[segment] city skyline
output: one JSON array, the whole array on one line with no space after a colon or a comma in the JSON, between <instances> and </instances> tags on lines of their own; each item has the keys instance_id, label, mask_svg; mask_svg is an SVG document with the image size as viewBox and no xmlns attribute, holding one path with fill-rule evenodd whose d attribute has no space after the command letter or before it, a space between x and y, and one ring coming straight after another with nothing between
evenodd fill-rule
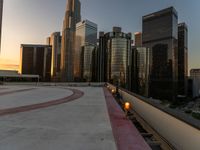
<instances>
[{"instance_id":1,"label":"city skyline","mask_svg":"<svg viewBox=\"0 0 200 150\"><path fill-rule=\"evenodd\" d=\"M20 43L36 43L45 44L45 39L51 32L61 31L63 17L63 13L65 10L66 0L61 0L56 3L51 0L44 0L44 2L40 2L39 0L33 1L35 2L21 0L17 1L13 0L7 0L4 4L3 28L2 45L2 50L0 59L1 69L5 68L12 69L9 64L15 65L16 70L19 63L20 49ZM87 0L85 1L81 0L82 8L82 13L83 19L88 19L98 24L99 28L99 31L107 32L111 30L113 26L121 26L125 32L142 32L142 16L162 9L173 5L177 9L179 16L179 22L184 22L184 21L188 24L189 32L189 69L194 68L199 68L200 61L199 63L198 57L200 53L198 50L198 40L199 32L198 27L200 23L196 21L190 21L196 18L198 9L198 5L200 2L193 2L192 4L186 1L182 1L182 4L177 1L172 2L168 0L165 0L162 4L156 0L158 4L152 7L150 2L148 9L145 5L149 4L143 1L139 2L135 0L134 2L129 1L125 4L119 1L110 0L110 1L106 3L116 2L114 6L109 6L111 5L106 6L103 1L94 1L90 2ZM35 19L35 20L40 19L36 24L36 26L30 25L34 20L30 20L29 17ZM115 9L122 10L127 7L127 11L125 12L115 11ZM48 14L53 7L56 11L56 13L52 12ZM128 9L130 4L134 9ZM103 8L107 11L100 11L98 10ZM27 6L31 5L30 12ZM13 10L14 6L18 11ZM193 12L188 13L192 8ZM46 20L41 20L44 16ZM24 14L25 10L29 13ZM46 15L51 16L47 19ZM40 17L37 13L42 14ZM114 17L109 19L112 15ZM143 9L139 10L142 6ZM44 3L48 1L48 4ZM34 11L38 9L38 12ZM22 22L26 20L28 22ZM118 15L113 15L114 13ZM98 5L100 8L97 8ZM108 10L108 6L110 9ZM39 16L38 18L35 16ZM35 34L32 32L36 32ZM37 33L40 32L41 34Z\"/></svg>"}]
</instances>

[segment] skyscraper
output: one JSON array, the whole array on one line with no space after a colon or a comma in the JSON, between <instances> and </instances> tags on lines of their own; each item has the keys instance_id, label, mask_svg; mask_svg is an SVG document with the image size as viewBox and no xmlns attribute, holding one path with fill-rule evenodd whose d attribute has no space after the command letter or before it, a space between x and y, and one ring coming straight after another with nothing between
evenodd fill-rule
<instances>
[{"instance_id":1,"label":"skyscraper","mask_svg":"<svg viewBox=\"0 0 200 150\"><path fill-rule=\"evenodd\" d=\"M3 9L3 0L0 0L0 52L1 50L1 42L2 28L2 23Z\"/></svg>"},{"instance_id":2,"label":"skyscraper","mask_svg":"<svg viewBox=\"0 0 200 150\"><path fill-rule=\"evenodd\" d=\"M144 16L143 17L143 46L149 48L150 48L150 86L149 91L150 97L162 99L166 99L170 100L174 99L177 94L178 71L178 16L176 10L172 7Z\"/></svg>"},{"instance_id":3,"label":"skyscraper","mask_svg":"<svg viewBox=\"0 0 200 150\"><path fill-rule=\"evenodd\" d=\"M85 43L85 44L82 48L82 58L81 62L82 66L81 69L82 67L81 71L82 70L81 72L83 81L92 81L93 77L93 71L94 73L93 67L94 63L93 65L93 56L94 58L93 54L96 48L96 45L94 45L89 43Z\"/></svg>"},{"instance_id":4,"label":"skyscraper","mask_svg":"<svg viewBox=\"0 0 200 150\"><path fill-rule=\"evenodd\" d=\"M79 0L68 0L65 16L63 23L62 39L61 48L61 80L64 81L73 81L74 79L74 61L75 43L75 37L76 25L81 19L80 11L81 7L81 4Z\"/></svg>"},{"instance_id":5,"label":"skyscraper","mask_svg":"<svg viewBox=\"0 0 200 150\"><path fill-rule=\"evenodd\" d=\"M77 22L76 29L76 42L74 60L75 58L74 65L74 78L77 82L78 81L81 79L81 70L85 68L81 68L81 64L82 64L80 57L81 59L81 50L84 49L84 53L91 54L90 52L87 52L87 50L91 51L91 47L96 47L97 39L97 24L94 23L88 20L85 20L78 23ZM87 61L85 57L85 62ZM90 58L89 56L88 58Z\"/></svg>"},{"instance_id":6,"label":"skyscraper","mask_svg":"<svg viewBox=\"0 0 200 150\"><path fill-rule=\"evenodd\" d=\"M129 80L128 84L129 86L129 90L131 90L133 92L143 96L148 97L149 83L149 49L144 47L134 47L136 46L132 47L131 51L129 55Z\"/></svg>"},{"instance_id":7,"label":"skyscraper","mask_svg":"<svg viewBox=\"0 0 200 150\"><path fill-rule=\"evenodd\" d=\"M52 63L51 68L51 76L52 80L54 80L58 79L60 73L60 69L61 53L61 37L60 32L55 32L51 34L51 37L47 38L47 45L51 45L52 47L52 52L51 65Z\"/></svg>"},{"instance_id":8,"label":"skyscraper","mask_svg":"<svg viewBox=\"0 0 200 150\"><path fill-rule=\"evenodd\" d=\"M107 44L106 40L107 42L105 35L104 37L104 32L99 32L99 36L97 48L97 57L96 61L97 67L97 81L100 82L107 82L107 53L106 46L107 48L106 42Z\"/></svg>"},{"instance_id":9,"label":"skyscraper","mask_svg":"<svg viewBox=\"0 0 200 150\"><path fill-rule=\"evenodd\" d=\"M178 94L181 95L186 95L187 93L187 84L188 68L188 29L186 24L185 23L181 23L179 24L178 25Z\"/></svg>"},{"instance_id":10,"label":"skyscraper","mask_svg":"<svg viewBox=\"0 0 200 150\"><path fill-rule=\"evenodd\" d=\"M131 33L129 33L127 34L122 32L120 27L113 27L113 32L106 33L104 36L105 40L106 41L100 44L106 44L100 48L105 48L106 56L107 54L106 67L107 81L112 83L114 84L118 84L118 82L120 86L125 87L127 86L128 76L128 56L131 49ZM104 64L100 64L98 65L102 65Z\"/></svg>"}]
</instances>

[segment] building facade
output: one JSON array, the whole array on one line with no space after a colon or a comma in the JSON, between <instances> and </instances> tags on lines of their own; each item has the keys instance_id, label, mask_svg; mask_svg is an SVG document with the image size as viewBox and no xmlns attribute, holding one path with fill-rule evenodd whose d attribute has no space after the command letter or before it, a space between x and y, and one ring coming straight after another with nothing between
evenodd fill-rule
<instances>
[{"instance_id":1,"label":"building facade","mask_svg":"<svg viewBox=\"0 0 200 150\"><path fill-rule=\"evenodd\" d=\"M31 75L39 75L42 82L43 81L50 81L51 79L51 63L52 51L52 47L48 45L26 45L22 44L21 46L20 57L20 74Z\"/></svg>"},{"instance_id":2,"label":"building facade","mask_svg":"<svg viewBox=\"0 0 200 150\"><path fill-rule=\"evenodd\" d=\"M89 82L94 81L93 74L95 71L93 65L94 67L94 62L93 58L96 56L94 55L93 54L96 48L96 45L91 44L89 43L85 43L85 44L82 48L82 57L81 61L82 67L81 67L82 69L81 74L83 81L85 81Z\"/></svg>"},{"instance_id":3,"label":"building facade","mask_svg":"<svg viewBox=\"0 0 200 150\"><path fill-rule=\"evenodd\" d=\"M144 16L143 17L143 46L150 49L150 65L149 96L154 98L172 100L177 96L178 92L177 93L178 73L178 16L176 10L172 7L166 9Z\"/></svg>"},{"instance_id":4,"label":"building facade","mask_svg":"<svg viewBox=\"0 0 200 150\"><path fill-rule=\"evenodd\" d=\"M89 53L91 52L91 47L96 47L97 41L97 24L94 23L88 20L85 20L78 23L77 22L76 29L76 39L75 52L74 59L75 57L74 66L74 77L75 81L79 81L82 80L82 76L81 71L82 69L84 72L84 68L81 68L81 66L83 62L81 62L81 53L83 48L84 50L83 52L88 54ZM84 61L87 61L85 57ZM86 51L89 50L89 52ZM82 55L85 56L85 54ZM88 61L90 61L89 59Z\"/></svg>"},{"instance_id":5,"label":"building facade","mask_svg":"<svg viewBox=\"0 0 200 150\"><path fill-rule=\"evenodd\" d=\"M61 48L61 81L74 81L74 62L75 44L75 38L76 32L75 34L76 29L76 25L81 19L80 11L81 7L81 4L79 0L68 0L65 16L63 23L62 39Z\"/></svg>"},{"instance_id":6,"label":"building facade","mask_svg":"<svg viewBox=\"0 0 200 150\"><path fill-rule=\"evenodd\" d=\"M106 54L106 59L103 64L99 64L98 68L99 67L105 63L107 67L103 66L106 70L102 71L106 74L106 81L117 85L117 84L122 87L127 87L128 77L128 56L131 49L131 33L129 33L127 34L122 32L120 27L113 27L113 32L110 32L103 35L105 36L100 35L101 40L99 44L102 44L99 46L100 54L101 54L100 58L105 59L104 57L104 54ZM103 74L102 77L103 79Z\"/></svg>"},{"instance_id":7,"label":"building facade","mask_svg":"<svg viewBox=\"0 0 200 150\"><path fill-rule=\"evenodd\" d=\"M137 32L134 34L135 38L135 45L134 46L138 47L142 47L142 33L141 32Z\"/></svg>"},{"instance_id":8,"label":"building facade","mask_svg":"<svg viewBox=\"0 0 200 150\"><path fill-rule=\"evenodd\" d=\"M132 47L131 52L129 56L129 90L133 92L143 96L148 97L149 93L149 64L150 56L149 49L144 47L134 47L136 46Z\"/></svg>"},{"instance_id":9,"label":"building facade","mask_svg":"<svg viewBox=\"0 0 200 150\"><path fill-rule=\"evenodd\" d=\"M99 32L99 38L97 43L98 43L97 47L97 51L96 58L97 56L96 61L96 63L98 67L97 68L97 79L96 77L97 82L107 82L107 52L106 48L107 50L107 44L106 46L107 41L104 35L104 32Z\"/></svg>"},{"instance_id":10,"label":"building facade","mask_svg":"<svg viewBox=\"0 0 200 150\"><path fill-rule=\"evenodd\" d=\"M1 50L1 43L2 29L2 24L3 10L3 0L0 0L0 52Z\"/></svg>"},{"instance_id":11,"label":"building facade","mask_svg":"<svg viewBox=\"0 0 200 150\"><path fill-rule=\"evenodd\" d=\"M200 97L200 69L191 69L190 72L190 78L192 81L192 87L191 85L192 89L192 97Z\"/></svg>"},{"instance_id":12,"label":"building facade","mask_svg":"<svg viewBox=\"0 0 200 150\"><path fill-rule=\"evenodd\" d=\"M188 69L188 29L186 24L185 23L182 23L178 24L178 91L179 95L187 95L187 85Z\"/></svg>"},{"instance_id":13,"label":"building facade","mask_svg":"<svg viewBox=\"0 0 200 150\"><path fill-rule=\"evenodd\" d=\"M61 38L62 38L60 34L60 32L54 32L54 34L53 32L49 38L47 38L47 43L45 44L52 46L52 52L51 65L52 63L51 68L51 75L52 81L58 81L60 76L60 72L61 56Z\"/></svg>"}]
</instances>

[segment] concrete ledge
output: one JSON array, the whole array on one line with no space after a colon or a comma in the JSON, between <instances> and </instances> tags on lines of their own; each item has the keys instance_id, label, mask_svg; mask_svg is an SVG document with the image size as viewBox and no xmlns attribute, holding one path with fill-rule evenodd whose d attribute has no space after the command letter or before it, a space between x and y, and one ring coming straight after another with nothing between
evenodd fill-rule
<instances>
[{"instance_id":1,"label":"concrete ledge","mask_svg":"<svg viewBox=\"0 0 200 150\"><path fill-rule=\"evenodd\" d=\"M190 149L195 150L199 150L200 146L200 141L199 143L200 135L200 129L199 131L200 122L183 114L176 112L175 112L169 108L165 108L159 104L154 103L148 100L148 99L132 93L128 91L123 89L119 89L120 94L125 100L130 102L134 109L149 125L163 137L171 144L177 149L187 150ZM108 84L112 88L110 89L115 89L114 85Z\"/></svg>"}]
</instances>

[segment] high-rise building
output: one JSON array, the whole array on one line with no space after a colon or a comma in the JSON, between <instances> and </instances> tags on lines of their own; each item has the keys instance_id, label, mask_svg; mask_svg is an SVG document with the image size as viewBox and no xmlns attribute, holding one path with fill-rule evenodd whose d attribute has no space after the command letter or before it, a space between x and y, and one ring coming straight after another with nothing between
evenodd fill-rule
<instances>
[{"instance_id":1,"label":"high-rise building","mask_svg":"<svg viewBox=\"0 0 200 150\"><path fill-rule=\"evenodd\" d=\"M52 47L48 45L27 45L22 44L21 46L20 61L20 72L21 74L34 75L39 75L41 80L44 81L50 81L51 77L51 61L52 51Z\"/></svg>"},{"instance_id":2,"label":"high-rise building","mask_svg":"<svg viewBox=\"0 0 200 150\"><path fill-rule=\"evenodd\" d=\"M65 16L63 23L62 39L61 48L61 80L64 81L73 81L74 79L74 61L75 43L75 37L76 25L81 19L80 11L81 7L81 4L79 0L68 0Z\"/></svg>"},{"instance_id":3,"label":"high-rise building","mask_svg":"<svg viewBox=\"0 0 200 150\"><path fill-rule=\"evenodd\" d=\"M149 83L149 61L150 57L149 56L149 49L144 47L134 47L136 46L132 47L129 57L129 80L128 84L129 86L129 90L133 92L143 96L148 97Z\"/></svg>"},{"instance_id":4,"label":"high-rise building","mask_svg":"<svg viewBox=\"0 0 200 150\"><path fill-rule=\"evenodd\" d=\"M85 44L82 48L82 58L81 62L82 66L81 68L82 68L81 74L83 81L92 81L93 77L93 71L94 73L93 66L94 66L93 59L94 55L93 54L96 48L96 45L95 45L89 43L85 43Z\"/></svg>"},{"instance_id":5,"label":"high-rise building","mask_svg":"<svg viewBox=\"0 0 200 150\"><path fill-rule=\"evenodd\" d=\"M153 13L145 16L143 16L143 46L150 49L150 78L149 96L155 98L173 100L177 95L178 72L178 16L176 10L172 7Z\"/></svg>"},{"instance_id":6,"label":"high-rise building","mask_svg":"<svg viewBox=\"0 0 200 150\"><path fill-rule=\"evenodd\" d=\"M97 68L97 79L95 79L99 82L107 82L107 52L106 48L107 50L106 46L107 47L106 43L107 43L106 37L104 36L104 32L99 32L99 36L97 48L97 57L96 62L97 66L96 70Z\"/></svg>"},{"instance_id":7,"label":"high-rise building","mask_svg":"<svg viewBox=\"0 0 200 150\"><path fill-rule=\"evenodd\" d=\"M1 42L2 28L2 23L3 9L3 0L0 0L0 52L1 50Z\"/></svg>"},{"instance_id":8,"label":"high-rise building","mask_svg":"<svg viewBox=\"0 0 200 150\"><path fill-rule=\"evenodd\" d=\"M142 33L141 32L137 32L134 34L135 38L135 46L138 47L142 47Z\"/></svg>"},{"instance_id":9,"label":"high-rise building","mask_svg":"<svg viewBox=\"0 0 200 150\"><path fill-rule=\"evenodd\" d=\"M188 68L188 29L186 24L185 23L181 23L179 24L178 25L178 94L181 95L186 95L187 93L187 84Z\"/></svg>"},{"instance_id":10,"label":"high-rise building","mask_svg":"<svg viewBox=\"0 0 200 150\"><path fill-rule=\"evenodd\" d=\"M100 54L103 54L106 52L107 57L106 58L106 67L104 66L106 70L105 72L107 76L106 78L107 81L112 83L115 84L119 84L119 86L123 87L127 87L128 75L128 56L131 49L131 33L129 33L127 34L122 32L120 27L113 27L113 32L106 33L100 40L101 40L99 44L105 44L99 46L100 48ZM98 68L99 67L104 64L104 63L103 64L99 64ZM104 57L103 55L101 56L101 58ZM104 37L104 41L103 39Z\"/></svg>"},{"instance_id":11,"label":"high-rise building","mask_svg":"<svg viewBox=\"0 0 200 150\"><path fill-rule=\"evenodd\" d=\"M51 37L47 38L47 43L45 44L53 46L52 47L52 57L51 62L52 60L51 65L52 63L51 68L51 77L53 81L54 79L54 81L58 79L60 74L60 70L61 56L61 37L60 32L55 32L51 34Z\"/></svg>"},{"instance_id":12,"label":"high-rise building","mask_svg":"<svg viewBox=\"0 0 200 150\"><path fill-rule=\"evenodd\" d=\"M95 46L96 48L97 40L97 24L94 23L90 21L86 20L77 23L76 28L76 42L74 58L75 59L74 64L74 77L75 81L77 81L81 80L81 69L84 69L80 67L82 63L80 57L81 59L81 51L84 47L84 52L86 53L90 53L91 48L91 46L93 47ZM89 50L89 52L86 51ZM83 54L84 56L86 55L84 54ZM83 60L86 61L88 60ZM90 48L88 48L89 46Z\"/></svg>"}]
</instances>

